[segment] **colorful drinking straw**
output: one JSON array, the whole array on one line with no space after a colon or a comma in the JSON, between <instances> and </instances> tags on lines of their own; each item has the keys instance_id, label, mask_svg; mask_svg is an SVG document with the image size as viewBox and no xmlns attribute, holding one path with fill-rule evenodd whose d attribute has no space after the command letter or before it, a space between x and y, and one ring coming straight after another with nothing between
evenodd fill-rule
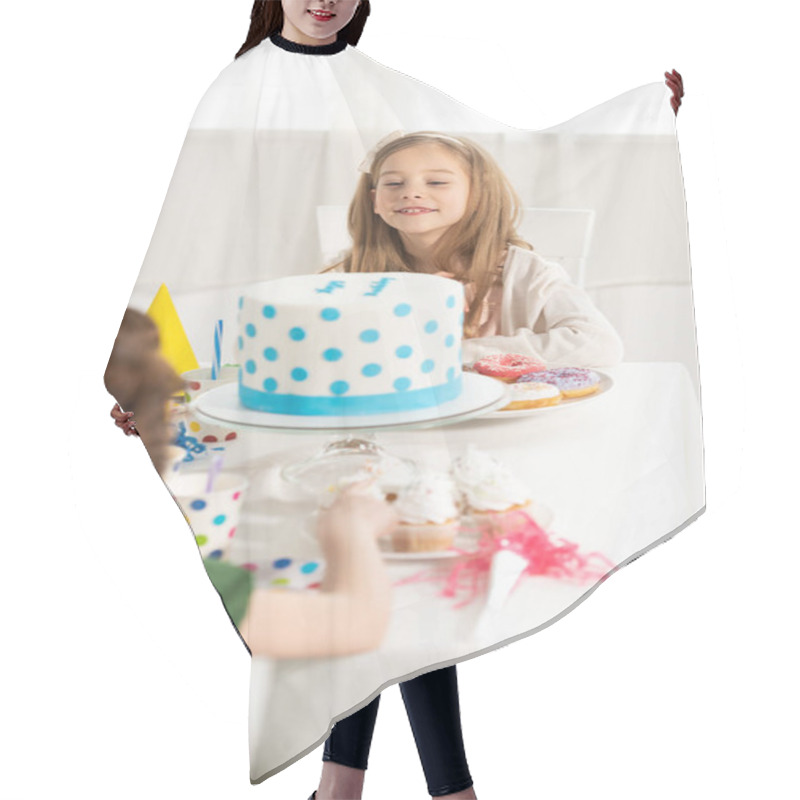
<instances>
[{"instance_id":1,"label":"colorful drinking straw","mask_svg":"<svg viewBox=\"0 0 800 800\"><path fill-rule=\"evenodd\" d=\"M214 347L211 376L212 380L217 380L220 376L221 352L223 321L219 319L215 325L214 336Z\"/></svg>"}]
</instances>

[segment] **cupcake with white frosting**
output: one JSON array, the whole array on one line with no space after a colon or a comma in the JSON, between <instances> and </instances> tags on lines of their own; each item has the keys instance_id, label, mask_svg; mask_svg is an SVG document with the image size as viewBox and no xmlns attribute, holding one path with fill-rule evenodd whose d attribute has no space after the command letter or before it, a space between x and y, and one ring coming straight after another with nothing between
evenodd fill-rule
<instances>
[{"instance_id":1,"label":"cupcake with white frosting","mask_svg":"<svg viewBox=\"0 0 800 800\"><path fill-rule=\"evenodd\" d=\"M444 472L424 471L418 475L414 481L400 492L393 506L398 515L399 524L391 536L392 547L395 552L428 552L446 550L451 546L459 528L460 515L457 500L457 490L452 478Z\"/></svg>"},{"instance_id":2,"label":"cupcake with white frosting","mask_svg":"<svg viewBox=\"0 0 800 800\"><path fill-rule=\"evenodd\" d=\"M483 521L501 522L507 514L531 509L532 499L528 488L504 466L491 456L470 444L464 454L453 462L452 469L453 478L464 499L468 511L479 523Z\"/></svg>"}]
</instances>

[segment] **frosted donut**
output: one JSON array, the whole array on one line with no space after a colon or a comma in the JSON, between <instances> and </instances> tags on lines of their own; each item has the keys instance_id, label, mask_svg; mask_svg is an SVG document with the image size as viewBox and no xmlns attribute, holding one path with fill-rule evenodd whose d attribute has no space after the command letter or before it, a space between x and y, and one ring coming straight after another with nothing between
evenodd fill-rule
<instances>
[{"instance_id":1,"label":"frosted donut","mask_svg":"<svg viewBox=\"0 0 800 800\"><path fill-rule=\"evenodd\" d=\"M561 401L562 397L561 391L554 384L531 381L529 382L519 382L511 385L511 402L500 410L507 411L544 407L555 405ZM532 377L536 375L542 373L533 373Z\"/></svg>"},{"instance_id":2,"label":"frosted donut","mask_svg":"<svg viewBox=\"0 0 800 800\"><path fill-rule=\"evenodd\" d=\"M535 373L547 369L543 363L531 357L519 354L507 354L503 353L486 356L473 364L474 371L487 376L497 378L506 382L512 383L525 374Z\"/></svg>"},{"instance_id":3,"label":"frosted donut","mask_svg":"<svg viewBox=\"0 0 800 800\"><path fill-rule=\"evenodd\" d=\"M540 382L552 384L559 389L566 399L584 396L595 392L599 387L600 375L592 370L570 367L554 368L528 375L522 375L517 382Z\"/></svg>"}]
</instances>

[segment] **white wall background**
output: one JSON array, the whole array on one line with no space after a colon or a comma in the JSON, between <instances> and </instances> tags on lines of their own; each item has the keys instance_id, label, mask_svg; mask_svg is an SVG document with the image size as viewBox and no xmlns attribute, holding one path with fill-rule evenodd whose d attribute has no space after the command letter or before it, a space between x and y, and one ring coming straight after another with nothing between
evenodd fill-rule
<instances>
[{"instance_id":1,"label":"white wall background","mask_svg":"<svg viewBox=\"0 0 800 800\"><path fill-rule=\"evenodd\" d=\"M684 73L688 94L678 119L691 235L706 431L709 512L676 539L618 574L569 617L537 636L460 666L464 728L472 770L481 800L523 798L640 800L797 797L800 783L795 767L798 669L795 579L798 559L796 422L797 164L792 23L784 2L724 3L711 0L521 2L378 0L362 46L366 52L514 125L551 125L676 67ZM2 184L3 343L4 515L0 601L4 632L0 700L3 749L0 796L17 799L73 795L83 798L307 798L319 778L318 752L254 789L248 782L247 729L248 659L199 566L189 532L139 444L113 428L102 374L195 103L244 38L251 0L141 0L135 3L41 0L4 5L0 27L4 106ZM422 798L427 796L398 691L385 691L364 798Z\"/></svg>"}]
</instances>

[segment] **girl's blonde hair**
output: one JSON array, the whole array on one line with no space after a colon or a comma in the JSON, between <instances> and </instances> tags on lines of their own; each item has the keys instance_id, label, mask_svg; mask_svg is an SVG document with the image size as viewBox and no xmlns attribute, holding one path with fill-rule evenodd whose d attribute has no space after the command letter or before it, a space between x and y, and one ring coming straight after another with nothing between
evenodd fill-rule
<instances>
[{"instance_id":1,"label":"girl's blonde hair","mask_svg":"<svg viewBox=\"0 0 800 800\"><path fill-rule=\"evenodd\" d=\"M353 245L342 261L330 268L351 272L378 272L413 271L413 260L406 251L399 233L375 213L372 193L376 187L383 164L393 154L412 147L434 144L447 150L461 161L470 180L468 202L463 217L444 233L435 247L432 265L438 270L452 272L461 283L474 283L475 293L464 323L466 338L475 335L484 299L497 278L497 264L510 244L532 249L530 244L521 239L516 230L520 215L520 201L508 179L492 157L469 139L432 132L417 132L392 140L377 151L368 172L363 173L349 208L348 227Z\"/></svg>"}]
</instances>

